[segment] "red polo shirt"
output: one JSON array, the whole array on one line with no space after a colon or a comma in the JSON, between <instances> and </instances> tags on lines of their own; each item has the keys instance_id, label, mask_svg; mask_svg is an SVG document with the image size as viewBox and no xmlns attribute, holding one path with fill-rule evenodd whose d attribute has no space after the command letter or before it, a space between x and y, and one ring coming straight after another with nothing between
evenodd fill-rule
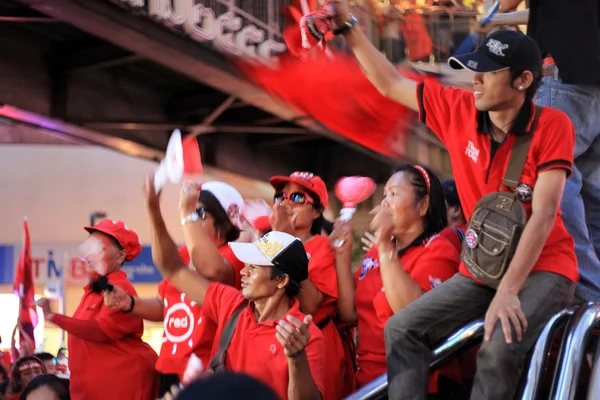
<instances>
[{"instance_id":1,"label":"red polo shirt","mask_svg":"<svg viewBox=\"0 0 600 400\"><path fill-rule=\"evenodd\" d=\"M288 361L283 348L276 336L276 327L279 320L267 321L258 323L254 314L254 306L251 302L241 313L232 338L226 354L226 368L231 371L245 373L262 381L273 389L281 399L287 399L289 378L288 369ZM220 283L211 283L206 294L203 310L205 319L213 321L218 327L213 346L212 355L218 350L220 338L225 324L240 305L247 301L238 290ZM325 356L325 343L320 330L312 323L309 327L310 339L305 349L308 359L312 376L321 393L324 393L324 380L326 363ZM288 315L292 315L301 320L306 316L299 311L299 303L296 299L291 302L289 311L283 319Z\"/></svg>"},{"instance_id":2,"label":"red polo shirt","mask_svg":"<svg viewBox=\"0 0 600 400\"><path fill-rule=\"evenodd\" d=\"M165 279L159 284L158 292L164 303L164 328L163 341L156 367L159 372L166 374L176 374L182 377L187 365L190 356L194 352L206 366L209 362L212 343L217 328L214 324L203 324L202 307L198 305L185 294L180 291ZM228 245L219 247L220 254L231 264L234 269L236 289L240 289L241 279L240 271L244 268L244 264L237 259ZM186 247L180 247L179 252L185 264L190 265L190 256Z\"/></svg>"},{"instance_id":3,"label":"red polo shirt","mask_svg":"<svg viewBox=\"0 0 600 400\"><path fill-rule=\"evenodd\" d=\"M373 246L365 256L361 267L354 276L356 285L355 302L358 318L358 337L357 360L358 365L357 380L357 386L361 387L386 372L386 355L384 339L384 327L385 323L393 313L385 296L379 265L377 249ZM420 240L407 248L398 259L400 265L419 285L425 292L434 288L457 273L460 260L458 252L449 240L438 234L424 240ZM458 375L454 371L450 377Z\"/></svg>"},{"instance_id":4,"label":"red polo shirt","mask_svg":"<svg viewBox=\"0 0 600 400\"><path fill-rule=\"evenodd\" d=\"M150 400L155 398L155 384L156 378L154 368L157 356L153 349L141 339L144 331L142 319L116 310L111 310L104 306L103 293L95 293L91 291L91 284L84 286L84 295L72 317L81 320L95 320L99 327L112 341L101 343L84 340L72 334L68 334L70 381L70 391L72 400L103 400L114 397L136 400ZM119 270L106 276L110 284L123 288L130 295L137 296L136 291L127 279L125 272Z\"/></svg>"},{"instance_id":5,"label":"red polo shirt","mask_svg":"<svg viewBox=\"0 0 600 400\"><path fill-rule=\"evenodd\" d=\"M473 212L476 204L482 197L499 189L508 190L502 183L515 137L529 132L535 112L535 104L528 100L521 109L506 140L501 145L491 140L491 124L488 113L478 111L475 107L472 92L451 87L447 88L437 82L429 81L417 85L417 94L420 108L419 117L439 138L447 147L455 178L457 189L465 217L469 219ZM535 130L520 182L535 191L535 186L539 173L553 169L564 169L569 176L572 171L573 153L575 139L574 128L568 116L560 110L544 107ZM575 282L579 279L573 239L563 225L560 209L555 218L554 226L532 271L548 271L562 275ZM465 266L461 264L460 273L473 278ZM523 202L527 212L531 215L531 200Z\"/></svg>"},{"instance_id":6,"label":"red polo shirt","mask_svg":"<svg viewBox=\"0 0 600 400\"><path fill-rule=\"evenodd\" d=\"M459 254L461 253L462 249L462 243L466 230L466 225L462 224L453 228L449 226L440 231L440 235L446 237L454 246Z\"/></svg>"}]
</instances>

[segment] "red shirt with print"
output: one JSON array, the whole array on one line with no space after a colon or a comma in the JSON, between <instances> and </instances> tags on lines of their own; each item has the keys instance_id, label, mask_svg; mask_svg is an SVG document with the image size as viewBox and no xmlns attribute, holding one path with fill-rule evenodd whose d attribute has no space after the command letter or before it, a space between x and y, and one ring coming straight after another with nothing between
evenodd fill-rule
<instances>
[{"instance_id":1,"label":"red shirt with print","mask_svg":"<svg viewBox=\"0 0 600 400\"><path fill-rule=\"evenodd\" d=\"M386 372L386 355L384 337L384 327L385 323L393 313L386 299L380 272L377 248L370 249L365 256L361 268L355 273L355 302L358 318L358 336L357 359L359 369L357 373L357 386L361 387L378 377ZM458 272L459 255L454 246L444 237L437 235L408 247L399 258L399 264L419 285L425 291L429 291L451 277ZM459 375L455 365L450 364L442 370L444 375L456 380ZM430 386L430 392L437 392L435 375Z\"/></svg>"},{"instance_id":2,"label":"red shirt with print","mask_svg":"<svg viewBox=\"0 0 600 400\"><path fill-rule=\"evenodd\" d=\"M460 254L462 250L462 243L467 228L465 224L462 224L455 227L448 226L438 233L447 239L451 242L458 252Z\"/></svg>"},{"instance_id":3,"label":"red shirt with print","mask_svg":"<svg viewBox=\"0 0 600 400\"><path fill-rule=\"evenodd\" d=\"M487 112L478 111L475 106L472 92L465 90L444 86L434 81L428 81L417 85L417 94L419 105L419 119L431 129L447 147L463 212L468 220L474 211L477 202L485 195L501 190L511 190L502 185L503 179L516 136L529 133L535 114L535 104L528 99L519 112L505 141L500 145L492 141L490 120ZM544 107L537 124L520 181L519 187L530 194L521 200L531 216L531 200L539 174L552 169L563 169L568 177L572 171L573 153L575 138L574 128L568 116L560 110ZM575 282L579 279L573 239L564 226L559 209L555 218L554 226L532 271L547 271L562 275ZM465 266L461 264L459 271L463 274L474 279Z\"/></svg>"},{"instance_id":4,"label":"red shirt with print","mask_svg":"<svg viewBox=\"0 0 600 400\"><path fill-rule=\"evenodd\" d=\"M308 269L309 279L324 296L323 302L319 308L313 315L313 321L320 327L325 340L327 364L326 369L324 399L339 399L343 397L346 370L344 349L337 329L332 319L336 314L338 293L337 286L337 275L335 267L335 254L329 242L328 236L316 235L304 244L306 251L309 256L309 264Z\"/></svg>"},{"instance_id":5,"label":"red shirt with print","mask_svg":"<svg viewBox=\"0 0 600 400\"><path fill-rule=\"evenodd\" d=\"M155 398L155 373L154 366L157 356L153 349L141 339L144 331L142 319L127 313L105 307L103 293L96 293L91 290L91 284L84 286L84 294L79 305L73 314L73 318L86 321L94 320L100 328L111 340L107 342L94 342L82 339L72 334L68 334L70 381L71 400L103 400L107 398L119 398L137 400L150 400ZM130 295L137 296L136 291L128 280L125 272L119 270L106 275L110 284L121 287Z\"/></svg>"},{"instance_id":6,"label":"red shirt with print","mask_svg":"<svg viewBox=\"0 0 600 400\"><path fill-rule=\"evenodd\" d=\"M165 279L159 284L158 292L164 303L164 328L163 341L156 367L159 372L166 374L176 374L182 377L187 365L188 360L192 353L196 354L206 366L209 362L212 343L216 329L214 324L204 324L202 314L202 307L198 305L185 294L181 292ZM235 282L235 287L239 290L241 283L241 271L245 266L234 255L231 249L227 244L218 249L220 253L234 268ZM190 265L190 256L186 247L180 247L179 252L185 264Z\"/></svg>"},{"instance_id":7,"label":"red shirt with print","mask_svg":"<svg viewBox=\"0 0 600 400\"><path fill-rule=\"evenodd\" d=\"M257 379L270 386L278 395L282 399L288 399L288 388L289 378L288 361L283 348L276 336L276 327L279 320L258 322L255 316L253 303L250 303L240 314L236 328L225 356L226 369L230 371L245 373ZM219 341L224 327L228 320L241 305L247 301L238 290L220 283L211 283L206 293L203 311L205 319L214 322L218 327L213 345L212 356L219 349ZM310 338L305 349L312 377L321 394L324 394L324 384L326 364L326 350L322 333L312 322L309 328ZM302 321L306 316L300 312L298 299L290 300L290 311L280 319L286 320L287 315L291 315Z\"/></svg>"}]
</instances>

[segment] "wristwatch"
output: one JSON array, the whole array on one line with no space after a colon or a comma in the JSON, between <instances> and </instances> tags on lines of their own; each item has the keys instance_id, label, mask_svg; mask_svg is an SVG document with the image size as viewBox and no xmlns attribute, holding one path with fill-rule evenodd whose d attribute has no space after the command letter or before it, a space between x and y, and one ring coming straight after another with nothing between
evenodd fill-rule
<instances>
[{"instance_id":1,"label":"wristwatch","mask_svg":"<svg viewBox=\"0 0 600 400\"><path fill-rule=\"evenodd\" d=\"M199 214L195 211L181 219L181 224L182 226L188 223L192 222L196 222L200 220L201 218Z\"/></svg>"},{"instance_id":2,"label":"wristwatch","mask_svg":"<svg viewBox=\"0 0 600 400\"><path fill-rule=\"evenodd\" d=\"M348 14L350 20L345 22L342 26L338 27L333 30L334 35L344 34L351 30L353 28L358 24L358 19L351 14Z\"/></svg>"}]
</instances>

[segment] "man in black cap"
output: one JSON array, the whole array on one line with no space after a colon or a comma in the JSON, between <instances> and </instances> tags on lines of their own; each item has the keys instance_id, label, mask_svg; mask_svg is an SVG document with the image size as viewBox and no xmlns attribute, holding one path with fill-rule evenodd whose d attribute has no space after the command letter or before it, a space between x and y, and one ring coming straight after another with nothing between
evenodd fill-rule
<instances>
[{"instance_id":1,"label":"man in black cap","mask_svg":"<svg viewBox=\"0 0 600 400\"><path fill-rule=\"evenodd\" d=\"M508 13L496 13L486 28L507 23L528 24L527 34L540 46L543 58L542 84L534 100L536 104L555 108L565 112L572 120L576 134L575 159L572 175L567 182L562 202L563 219L568 230L575 238L575 249L582 278L574 293L578 301L600 301L600 69L600 3L596 0L565 1L561 0L529 0L529 9ZM516 8L523 0L500 0L502 9Z\"/></svg>"},{"instance_id":2,"label":"man in black cap","mask_svg":"<svg viewBox=\"0 0 600 400\"><path fill-rule=\"evenodd\" d=\"M211 282L187 268L166 228L161 212L158 198L155 194L151 179L146 180L146 200L154 234L152 244L153 260L161 272L173 285L203 308L203 324L215 324L217 333L213 345L211 367L214 371L223 368L230 371L245 373L266 383L283 399L320 399L323 392L323 378L325 374L325 346L322 333L312 322L312 316L300 313L297 296L301 287L301 282L308 278L308 256L301 241L287 233L272 231L253 243L229 243L237 259L245 263L245 267L241 272L241 293L233 287L216 282ZM223 364L214 364L222 351L226 351ZM231 336L228 344L219 343L227 336Z\"/></svg>"},{"instance_id":3,"label":"man in black cap","mask_svg":"<svg viewBox=\"0 0 600 400\"><path fill-rule=\"evenodd\" d=\"M524 205L528 217L514 254L501 280L486 284L475 278L462 262L456 275L395 314L386 324L385 335L390 399L425 399L429 364L433 360L432 347L470 321L485 315L485 336L477 357L477 368L471 399L503 400L512 398L523 370L526 355L549 319L567 305L573 293L578 274L572 239L561 221L559 207L566 179L571 172L574 142L574 130L569 118L558 110L545 108L538 113L532 101L543 70L540 50L532 39L517 31L497 31L490 35L476 51L449 59L450 67L473 70L473 92L444 86L432 81L419 83L403 77L369 42L360 29L354 29L358 20L349 14L348 0L332 0L336 7L337 33L342 33L368 78L382 94L418 112L419 118L447 146L465 218L470 219L481 197L500 191L514 192L515 199ZM505 185L503 178L515 141L530 134L531 142L519 182L507 182L514 190ZM471 249L485 247L477 233L468 229L465 241Z\"/></svg>"}]
</instances>

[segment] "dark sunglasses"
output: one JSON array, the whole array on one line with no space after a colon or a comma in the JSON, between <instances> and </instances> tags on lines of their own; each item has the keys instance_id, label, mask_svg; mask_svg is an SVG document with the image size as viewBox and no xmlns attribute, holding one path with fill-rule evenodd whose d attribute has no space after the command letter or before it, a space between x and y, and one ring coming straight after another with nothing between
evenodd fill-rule
<instances>
[{"instance_id":1,"label":"dark sunglasses","mask_svg":"<svg viewBox=\"0 0 600 400\"><path fill-rule=\"evenodd\" d=\"M315 203L312 197L306 193L302 192L294 192L288 194L284 192L279 192L274 195L274 203L282 202L287 199L291 203L295 205L313 204Z\"/></svg>"}]
</instances>

